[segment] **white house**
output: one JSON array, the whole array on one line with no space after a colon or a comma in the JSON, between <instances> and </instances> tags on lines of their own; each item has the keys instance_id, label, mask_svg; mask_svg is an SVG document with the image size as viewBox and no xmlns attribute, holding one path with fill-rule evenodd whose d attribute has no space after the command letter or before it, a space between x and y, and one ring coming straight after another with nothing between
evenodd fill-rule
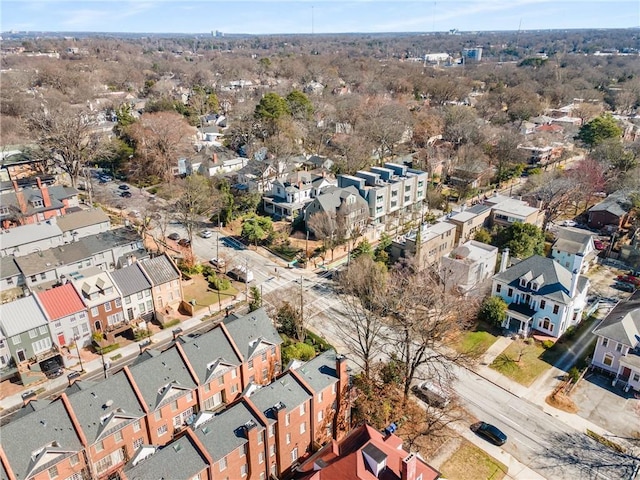
<instances>
[{"instance_id":1,"label":"white house","mask_svg":"<svg viewBox=\"0 0 640 480\"><path fill-rule=\"evenodd\" d=\"M58 347L68 346L75 343L81 347L91 345L91 331L86 306L71 283L65 284L43 292L38 292L35 296L46 316L49 323L49 328L53 342Z\"/></svg>"},{"instance_id":2,"label":"white house","mask_svg":"<svg viewBox=\"0 0 640 480\"><path fill-rule=\"evenodd\" d=\"M527 336L534 330L553 337L560 337L570 326L577 325L582 319L582 313L586 303L589 282L587 278L579 274L581 267L581 257L576 255L576 262L573 266L572 272L552 259L535 255L524 260L507 269L508 259L508 249L503 254L499 272L493 278L492 295L501 297L508 305L508 315L502 326L517 333Z\"/></svg>"},{"instance_id":3,"label":"white house","mask_svg":"<svg viewBox=\"0 0 640 480\"><path fill-rule=\"evenodd\" d=\"M586 273L597 258L597 251L595 247L592 233L583 229L559 227L557 232L555 241L552 248L551 257L566 268L570 268L576 261L575 255L580 255L583 257L581 273Z\"/></svg>"},{"instance_id":4,"label":"white house","mask_svg":"<svg viewBox=\"0 0 640 480\"><path fill-rule=\"evenodd\" d=\"M447 288L456 288L462 292L467 292L493 276L495 269L497 260L498 248L493 246L472 240L470 240L455 249L447 256L441 258L440 270L441 276Z\"/></svg>"},{"instance_id":5,"label":"white house","mask_svg":"<svg viewBox=\"0 0 640 480\"><path fill-rule=\"evenodd\" d=\"M591 365L613 376L613 385L621 387L627 392L630 388L640 393L640 291L636 291L629 299L619 302L611 311L594 329L593 333L598 337Z\"/></svg>"}]
</instances>

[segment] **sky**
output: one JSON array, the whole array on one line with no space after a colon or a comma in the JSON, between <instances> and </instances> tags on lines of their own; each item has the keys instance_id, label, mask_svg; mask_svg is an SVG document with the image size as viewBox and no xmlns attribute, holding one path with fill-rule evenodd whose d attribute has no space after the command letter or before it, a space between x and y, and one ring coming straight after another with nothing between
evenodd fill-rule
<instances>
[{"instance_id":1,"label":"sky","mask_svg":"<svg viewBox=\"0 0 640 480\"><path fill-rule=\"evenodd\" d=\"M215 30L231 34L291 34L365 32L429 32L456 29L463 31L562 29L585 28L627 28L640 26L640 0L450 0L428 1L378 0L300 0L294 1L258 0L88 0L0 0L0 30L5 31L115 32L158 33L208 33Z\"/></svg>"}]
</instances>

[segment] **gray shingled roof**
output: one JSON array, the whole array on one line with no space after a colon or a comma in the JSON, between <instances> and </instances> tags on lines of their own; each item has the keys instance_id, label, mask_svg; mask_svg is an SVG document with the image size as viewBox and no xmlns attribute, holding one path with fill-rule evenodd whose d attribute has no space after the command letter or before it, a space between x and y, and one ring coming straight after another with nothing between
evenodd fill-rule
<instances>
[{"instance_id":1,"label":"gray shingled roof","mask_svg":"<svg viewBox=\"0 0 640 480\"><path fill-rule=\"evenodd\" d=\"M139 364L130 367L131 372L150 411L154 411L159 405L167 400L160 392L162 388L168 385L173 385L189 389L194 389L198 386L194 382L176 348L170 348L159 355L149 359Z\"/></svg>"},{"instance_id":2,"label":"gray shingled roof","mask_svg":"<svg viewBox=\"0 0 640 480\"><path fill-rule=\"evenodd\" d=\"M640 290L637 290L628 300L619 302L593 331L594 334L605 337L633 348L640 342Z\"/></svg>"},{"instance_id":3,"label":"gray shingled roof","mask_svg":"<svg viewBox=\"0 0 640 480\"><path fill-rule=\"evenodd\" d=\"M15 257L11 256L4 257L0 257L0 278L6 278L14 276L19 274L20 270L16 264Z\"/></svg>"},{"instance_id":4,"label":"gray shingled roof","mask_svg":"<svg viewBox=\"0 0 640 480\"><path fill-rule=\"evenodd\" d=\"M274 345L279 345L283 341L267 315L263 307L242 317L229 317L225 319L224 323L234 342L246 360L252 357L261 340Z\"/></svg>"},{"instance_id":5,"label":"gray shingled roof","mask_svg":"<svg viewBox=\"0 0 640 480\"><path fill-rule=\"evenodd\" d=\"M190 480L198 473L207 468L207 464L192 441L189 436L184 436L159 450L150 457L143 460L135 466L126 468L125 471L128 479L135 480L168 479L173 480Z\"/></svg>"},{"instance_id":6,"label":"gray shingled roof","mask_svg":"<svg viewBox=\"0 0 640 480\"><path fill-rule=\"evenodd\" d=\"M202 383L206 382L209 375L210 370L207 366L219 360L232 365L237 366L241 364L241 361L236 354L221 328L215 328L210 331L182 345L182 347L200 382Z\"/></svg>"},{"instance_id":7,"label":"gray shingled roof","mask_svg":"<svg viewBox=\"0 0 640 480\"><path fill-rule=\"evenodd\" d=\"M336 369L336 352L333 350L329 350L317 356L296 369L296 370L313 389L316 393L322 390L333 384L338 382L338 375Z\"/></svg>"},{"instance_id":8,"label":"gray shingled roof","mask_svg":"<svg viewBox=\"0 0 640 480\"><path fill-rule=\"evenodd\" d=\"M589 210L589 212L605 211L613 214L619 217L621 217L628 213L632 205L627 194L624 192L619 191L613 193L601 202L593 206Z\"/></svg>"},{"instance_id":9,"label":"gray shingled roof","mask_svg":"<svg viewBox=\"0 0 640 480\"><path fill-rule=\"evenodd\" d=\"M58 217L57 222L58 226L63 232L76 230L76 229L102 223L109 222L109 218L101 208L91 208L93 209L83 210L71 213Z\"/></svg>"},{"instance_id":10,"label":"gray shingled roof","mask_svg":"<svg viewBox=\"0 0 640 480\"><path fill-rule=\"evenodd\" d=\"M275 416L272 411L272 407L281 402L285 405L287 413L298 407L304 402L312 397L291 374L287 373L270 384L262 387L255 391L250 397L251 401L255 404L257 408L265 414L272 424Z\"/></svg>"},{"instance_id":11,"label":"gray shingled roof","mask_svg":"<svg viewBox=\"0 0 640 480\"><path fill-rule=\"evenodd\" d=\"M153 258L141 260L140 263L145 272L151 280L154 285L159 285L167 283L180 278L180 273L166 255L163 255Z\"/></svg>"},{"instance_id":12,"label":"gray shingled roof","mask_svg":"<svg viewBox=\"0 0 640 480\"><path fill-rule=\"evenodd\" d=\"M357 202L362 203L368 207L368 205L364 199L360 195L356 187L354 186L349 186L344 188L334 187L328 187L319 195L315 199L313 203L319 205L321 211L331 214L335 214L337 209L340 207L342 200L351 194L355 195Z\"/></svg>"},{"instance_id":13,"label":"gray shingled roof","mask_svg":"<svg viewBox=\"0 0 640 480\"><path fill-rule=\"evenodd\" d=\"M210 454L214 461L217 461L240 447L240 446L248 442L243 427L248 422L253 421L261 431L264 428L259 421L243 402L239 402L223 411L202 426L195 430L196 435L206 449Z\"/></svg>"},{"instance_id":14,"label":"gray shingled roof","mask_svg":"<svg viewBox=\"0 0 640 480\"><path fill-rule=\"evenodd\" d=\"M136 263L131 265L111 272L111 275L118 288L124 297L126 297L152 288L150 283L141 270L140 266Z\"/></svg>"},{"instance_id":15,"label":"gray shingled roof","mask_svg":"<svg viewBox=\"0 0 640 480\"><path fill-rule=\"evenodd\" d=\"M143 418L145 414L128 380L122 371L106 379L95 382L74 382L80 388L74 393L68 393L69 400L89 443L92 444L102 437L113 432L114 423L109 422L111 415L118 409L122 410L117 413L125 417ZM135 421L132 419L118 424L119 428Z\"/></svg>"},{"instance_id":16,"label":"gray shingled roof","mask_svg":"<svg viewBox=\"0 0 640 480\"><path fill-rule=\"evenodd\" d=\"M3 230L0 234L0 247L4 250L45 239L62 236L62 232L53 219L52 220L34 224L30 224L17 227L7 230Z\"/></svg>"},{"instance_id":17,"label":"gray shingled roof","mask_svg":"<svg viewBox=\"0 0 640 480\"><path fill-rule=\"evenodd\" d=\"M543 257L538 255L535 255L524 260L509 268L503 272L496 274L493 278L499 281L509 284L515 288L519 288L519 279L529 272L531 272L531 278L543 277L542 285L535 293L560 303L568 304L571 300L569 296L572 273L553 259ZM588 279L581 275L578 284L578 290L582 292Z\"/></svg>"},{"instance_id":18,"label":"gray shingled roof","mask_svg":"<svg viewBox=\"0 0 640 480\"><path fill-rule=\"evenodd\" d=\"M116 246L121 246L136 242L142 242L141 238L135 230L125 227L110 230L97 234L88 236L80 239L79 242L85 245L89 252L92 254L103 252L111 249Z\"/></svg>"},{"instance_id":19,"label":"gray shingled roof","mask_svg":"<svg viewBox=\"0 0 640 480\"><path fill-rule=\"evenodd\" d=\"M3 441L2 446L4 450L17 479L22 480L37 472L31 470L33 464L32 455L44 447L56 442L57 446L52 448L68 456L80 451L83 447L77 436L76 432L64 407L61 400L57 400L42 409L10 422L2 427L2 437L12 441Z\"/></svg>"},{"instance_id":20,"label":"gray shingled roof","mask_svg":"<svg viewBox=\"0 0 640 480\"><path fill-rule=\"evenodd\" d=\"M0 305L0 325L6 337L8 338L38 327L48 324L45 314L38 305L34 296L30 296L15 300L11 302Z\"/></svg>"},{"instance_id":21,"label":"gray shingled roof","mask_svg":"<svg viewBox=\"0 0 640 480\"><path fill-rule=\"evenodd\" d=\"M566 252L570 254L583 253L594 235L590 231L573 228L564 228L560 227L557 232L557 238L552 247L562 252Z\"/></svg>"}]
</instances>

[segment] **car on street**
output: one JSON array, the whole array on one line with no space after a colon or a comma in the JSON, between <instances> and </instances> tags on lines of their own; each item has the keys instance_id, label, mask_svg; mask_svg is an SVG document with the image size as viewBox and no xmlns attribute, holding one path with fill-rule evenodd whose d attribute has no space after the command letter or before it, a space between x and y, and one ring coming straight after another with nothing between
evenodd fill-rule
<instances>
[{"instance_id":1,"label":"car on street","mask_svg":"<svg viewBox=\"0 0 640 480\"><path fill-rule=\"evenodd\" d=\"M225 269L224 268L226 264L225 260L220 258L212 258L209 262L212 266L219 270Z\"/></svg>"},{"instance_id":2,"label":"car on street","mask_svg":"<svg viewBox=\"0 0 640 480\"><path fill-rule=\"evenodd\" d=\"M112 181L113 179L114 178L109 175L103 174L98 177L100 182L103 183L107 183Z\"/></svg>"},{"instance_id":3,"label":"car on street","mask_svg":"<svg viewBox=\"0 0 640 480\"><path fill-rule=\"evenodd\" d=\"M122 184L118 186L118 189L122 190L126 190L125 191L130 189L130 187L129 186L125 184Z\"/></svg>"},{"instance_id":4,"label":"car on street","mask_svg":"<svg viewBox=\"0 0 640 480\"><path fill-rule=\"evenodd\" d=\"M413 393L430 405L439 408L445 408L451 401L452 393L447 391L439 385L433 382L426 381L412 387Z\"/></svg>"},{"instance_id":5,"label":"car on street","mask_svg":"<svg viewBox=\"0 0 640 480\"><path fill-rule=\"evenodd\" d=\"M616 281L613 286L615 288L619 290L627 292L632 293L635 291L636 287L631 283L624 282L620 281Z\"/></svg>"},{"instance_id":6,"label":"car on street","mask_svg":"<svg viewBox=\"0 0 640 480\"><path fill-rule=\"evenodd\" d=\"M565 220L562 222L562 226L571 227L575 227L577 224L578 223L573 220Z\"/></svg>"},{"instance_id":7,"label":"car on street","mask_svg":"<svg viewBox=\"0 0 640 480\"><path fill-rule=\"evenodd\" d=\"M120 193L120 197L126 198L130 198L132 195L132 193L128 191L124 191Z\"/></svg>"},{"instance_id":8,"label":"car on street","mask_svg":"<svg viewBox=\"0 0 640 480\"><path fill-rule=\"evenodd\" d=\"M203 238L210 238L213 236L213 232L212 232L209 230L202 230L204 231L200 232L200 236Z\"/></svg>"},{"instance_id":9,"label":"car on street","mask_svg":"<svg viewBox=\"0 0 640 480\"><path fill-rule=\"evenodd\" d=\"M171 240L177 241L180 240L180 235L178 233L174 232L170 234L169 233L168 238Z\"/></svg>"},{"instance_id":10,"label":"car on street","mask_svg":"<svg viewBox=\"0 0 640 480\"><path fill-rule=\"evenodd\" d=\"M183 247L188 247L191 243L191 241L190 240L186 238L183 238L178 241L178 245L179 245Z\"/></svg>"},{"instance_id":11,"label":"car on street","mask_svg":"<svg viewBox=\"0 0 640 480\"><path fill-rule=\"evenodd\" d=\"M505 445L504 444L507 440L507 435L505 434L499 429L493 425L489 424L485 422L478 422L470 426L471 430L488 441L492 443L497 446Z\"/></svg>"}]
</instances>

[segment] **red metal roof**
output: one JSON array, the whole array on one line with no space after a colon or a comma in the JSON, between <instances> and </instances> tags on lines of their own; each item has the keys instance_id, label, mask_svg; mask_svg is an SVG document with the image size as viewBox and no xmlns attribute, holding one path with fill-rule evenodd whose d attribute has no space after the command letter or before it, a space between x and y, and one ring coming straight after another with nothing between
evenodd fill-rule
<instances>
[{"instance_id":1,"label":"red metal roof","mask_svg":"<svg viewBox=\"0 0 640 480\"><path fill-rule=\"evenodd\" d=\"M55 320L85 310L86 308L77 292L70 282L61 286L42 292L37 293L37 297L46 313L49 320Z\"/></svg>"}]
</instances>

